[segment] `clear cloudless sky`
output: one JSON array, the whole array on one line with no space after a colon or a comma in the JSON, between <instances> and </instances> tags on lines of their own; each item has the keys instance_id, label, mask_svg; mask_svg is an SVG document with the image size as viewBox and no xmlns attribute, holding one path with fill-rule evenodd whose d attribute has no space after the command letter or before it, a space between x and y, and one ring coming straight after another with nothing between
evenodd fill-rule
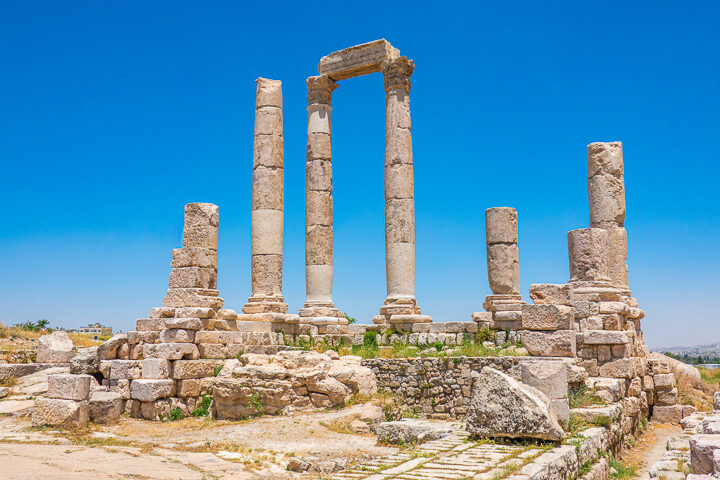
<instances>
[{"instance_id":1,"label":"clear cloudless sky","mask_svg":"<svg viewBox=\"0 0 720 480\"><path fill-rule=\"evenodd\" d=\"M0 311L3 324L46 318L55 326L74 327L97 321L125 331L161 302L167 287L171 249L181 247L183 207L187 202L211 202L220 206L219 289L227 307L240 310L250 293L250 221L255 79L260 76L283 80L285 159L285 224L284 295L294 313L304 302L304 203L307 106L305 78L316 74L321 55L383 37L416 62L411 94L416 206L416 293L420 307L437 321L468 321L488 293L484 239L484 210L494 206L513 206L519 211L521 293L526 297L530 283L568 281L566 231L588 226L586 144L597 140L624 142L630 286L647 314L642 326L650 346L720 342L720 218L718 195L720 120L720 4L712 1L500 2L363 2L1 1L0 9ZM363 322L369 322L385 298L383 165L384 145L384 95L381 73L341 82L333 97L335 252L335 305Z\"/></svg>"}]
</instances>

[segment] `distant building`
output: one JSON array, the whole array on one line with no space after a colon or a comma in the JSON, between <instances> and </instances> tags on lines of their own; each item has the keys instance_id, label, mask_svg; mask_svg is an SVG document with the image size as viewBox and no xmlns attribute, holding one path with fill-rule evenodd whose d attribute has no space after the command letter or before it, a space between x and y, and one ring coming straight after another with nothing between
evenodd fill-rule
<instances>
[{"instance_id":1,"label":"distant building","mask_svg":"<svg viewBox=\"0 0 720 480\"><path fill-rule=\"evenodd\" d=\"M108 327L103 325L99 323L89 324L87 327L81 327L77 329L77 333L86 334L90 334L100 336L105 336L109 337L113 335L113 331L112 327Z\"/></svg>"}]
</instances>

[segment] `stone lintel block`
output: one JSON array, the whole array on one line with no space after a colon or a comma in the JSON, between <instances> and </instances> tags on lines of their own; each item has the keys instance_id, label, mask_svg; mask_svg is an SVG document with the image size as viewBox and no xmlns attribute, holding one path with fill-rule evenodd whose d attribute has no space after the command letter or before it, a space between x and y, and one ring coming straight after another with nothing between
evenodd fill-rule
<instances>
[{"instance_id":1,"label":"stone lintel block","mask_svg":"<svg viewBox=\"0 0 720 480\"><path fill-rule=\"evenodd\" d=\"M203 267L217 270L217 262L218 254L217 250L200 247L186 247L188 248L173 249L171 265L172 268L185 267Z\"/></svg>"},{"instance_id":2,"label":"stone lintel block","mask_svg":"<svg viewBox=\"0 0 720 480\"><path fill-rule=\"evenodd\" d=\"M587 164L588 177L592 177L598 174L607 174L619 177L623 177L624 173L622 143L618 141L613 142L598 142L590 143L587 147L587 156L588 166Z\"/></svg>"},{"instance_id":3,"label":"stone lintel block","mask_svg":"<svg viewBox=\"0 0 720 480\"><path fill-rule=\"evenodd\" d=\"M474 312L471 317L473 321L473 322L477 322L479 324L488 324L493 321L492 320L492 316L493 316L492 312Z\"/></svg>"},{"instance_id":4,"label":"stone lintel block","mask_svg":"<svg viewBox=\"0 0 720 480\"><path fill-rule=\"evenodd\" d=\"M607 252L608 235L606 230L598 228L586 228L581 229L572 230L568 232L568 242L570 265L571 282L592 281L610 282Z\"/></svg>"},{"instance_id":5,"label":"stone lintel block","mask_svg":"<svg viewBox=\"0 0 720 480\"><path fill-rule=\"evenodd\" d=\"M172 396L174 392L174 382L170 379L140 379L134 380L130 383L130 390L131 398L143 402L152 402L158 399Z\"/></svg>"},{"instance_id":6,"label":"stone lintel block","mask_svg":"<svg viewBox=\"0 0 720 480\"><path fill-rule=\"evenodd\" d=\"M392 198L385 201L385 233L386 243L415 243L415 219L414 198Z\"/></svg>"},{"instance_id":7,"label":"stone lintel block","mask_svg":"<svg viewBox=\"0 0 720 480\"><path fill-rule=\"evenodd\" d=\"M321 191L332 192L332 163L330 160L318 159L308 159L306 163L306 191Z\"/></svg>"},{"instance_id":8,"label":"stone lintel block","mask_svg":"<svg viewBox=\"0 0 720 480\"><path fill-rule=\"evenodd\" d=\"M581 334L583 344L588 345L620 345L627 344L629 341L628 337L624 331L589 330L587 330Z\"/></svg>"},{"instance_id":9,"label":"stone lintel block","mask_svg":"<svg viewBox=\"0 0 720 480\"><path fill-rule=\"evenodd\" d=\"M625 199L624 182L623 178L619 178L611 175L599 174L588 179L589 189L590 215L590 224L594 227L617 226L623 226L626 212Z\"/></svg>"},{"instance_id":10,"label":"stone lintel block","mask_svg":"<svg viewBox=\"0 0 720 480\"><path fill-rule=\"evenodd\" d=\"M599 376L603 377L632 379L636 374L636 366L633 358L624 358L611 361L599 366L598 371Z\"/></svg>"},{"instance_id":11,"label":"stone lintel block","mask_svg":"<svg viewBox=\"0 0 720 480\"><path fill-rule=\"evenodd\" d=\"M145 319L138 319L136 322L136 330L139 332L154 331L158 331L164 329L164 320L161 318L149 318Z\"/></svg>"},{"instance_id":12,"label":"stone lintel block","mask_svg":"<svg viewBox=\"0 0 720 480\"><path fill-rule=\"evenodd\" d=\"M275 107L262 107L255 110L255 125L254 132L255 136L268 135L276 134L277 135L282 135L283 129L283 113L281 108Z\"/></svg>"},{"instance_id":13,"label":"stone lintel block","mask_svg":"<svg viewBox=\"0 0 720 480\"><path fill-rule=\"evenodd\" d=\"M171 369L170 361L166 359L156 358L148 358L141 361L142 379L164 379L169 378Z\"/></svg>"},{"instance_id":14,"label":"stone lintel block","mask_svg":"<svg viewBox=\"0 0 720 480\"><path fill-rule=\"evenodd\" d=\"M311 225L306 226L306 265L333 265L333 226Z\"/></svg>"},{"instance_id":15,"label":"stone lintel block","mask_svg":"<svg viewBox=\"0 0 720 480\"><path fill-rule=\"evenodd\" d=\"M218 227L212 226L193 226L191 227L185 227L183 234L183 248L190 248L197 247L206 248L218 251Z\"/></svg>"},{"instance_id":16,"label":"stone lintel block","mask_svg":"<svg viewBox=\"0 0 720 480\"><path fill-rule=\"evenodd\" d=\"M197 378L214 377L214 371L217 366L224 365L221 360L206 359L204 360L178 360L173 363L172 377L175 379L184 379Z\"/></svg>"},{"instance_id":17,"label":"stone lintel block","mask_svg":"<svg viewBox=\"0 0 720 480\"><path fill-rule=\"evenodd\" d=\"M161 332L159 338L161 343L193 343L195 340L195 333L193 330L181 329L169 329Z\"/></svg>"},{"instance_id":18,"label":"stone lintel block","mask_svg":"<svg viewBox=\"0 0 720 480\"><path fill-rule=\"evenodd\" d=\"M313 133L308 133L306 152L306 160L321 160L330 161L332 158L332 148L331 135L323 132L317 132Z\"/></svg>"},{"instance_id":19,"label":"stone lintel block","mask_svg":"<svg viewBox=\"0 0 720 480\"><path fill-rule=\"evenodd\" d=\"M192 343L159 343L157 344L147 344L143 345L143 354L144 358L157 358L170 360L191 359L199 359L199 352L196 345Z\"/></svg>"},{"instance_id":20,"label":"stone lintel block","mask_svg":"<svg viewBox=\"0 0 720 480\"><path fill-rule=\"evenodd\" d=\"M487 258L488 278L491 290L495 294L519 294L519 251L517 245L509 244L493 244L487 246Z\"/></svg>"},{"instance_id":21,"label":"stone lintel block","mask_svg":"<svg viewBox=\"0 0 720 480\"><path fill-rule=\"evenodd\" d=\"M233 337L235 332L221 331L198 331L196 334L196 339L197 343L212 343L227 344L232 342L234 337Z\"/></svg>"},{"instance_id":22,"label":"stone lintel block","mask_svg":"<svg viewBox=\"0 0 720 480\"><path fill-rule=\"evenodd\" d=\"M485 210L486 244L492 244L501 243L514 244L518 243L518 227L517 212L514 208L506 207L496 207Z\"/></svg>"},{"instance_id":23,"label":"stone lintel block","mask_svg":"<svg viewBox=\"0 0 720 480\"><path fill-rule=\"evenodd\" d=\"M306 192L306 223L309 225L322 225L331 226L333 223L333 202L332 197L329 191L312 191Z\"/></svg>"},{"instance_id":24,"label":"stone lintel block","mask_svg":"<svg viewBox=\"0 0 720 480\"><path fill-rule=\"evenodd\" d=\"M80 401L89 399L91 385L96 383L94 378L90 375L56 374L48 376L48 390L46 396L50 398L71 400Z\"/></svg>"},{"instance_id":25,"label":"stone lintel block","mask_svg":"<svg viewBox=\"0 0 720 480\"><path fill-rule=\"evenodd\" d=\"M573 305L571 298L571 288L569 284L532 284L529 289L530 297L535 304L553 304L571 306Z\"/></svg>"},{"instance_id":26,"label":"stone lintel block","mask_svg":"<svg viewBox=\"0 0 720 480\"><path fill-rule=\"evenodd\" d=\"M169 278L169 288L194 288L215 289L217 285L217 276L215 268L191 267L180 267L176 268L172 268Z\"/></svg>"},{"instance_id":27,"label":"stone lintel block","mask_svg":"<svg viewBox=\"0 0 720 480\"><path fill-rule=\"evenodd\" d=\"M258 166L253 169L252 198L252 210L270 209L275 210L283 210L284 194L283 169L262 166Z\"/></svg>"},{"instance_id":28,"label":"stone lintel block","mask_svg":"<svg viewBox=\"0 0 720 480\"><path fill-rule=\"evenodd\" d=\"M521 331L521 341L523 345L528 351L530 355L548 357L574 357L576 350L575 332L572 330L558 330L553 332L535 331Z\"/></svg>"},{"instance_id":29,"label":"stone lintel block","mask_svg":"<svg viewBox=\"0 0 720 480\"><path fill-rule=\"evenodd\" d=\"M213 227L217 228L219 224L219 210L218 206L210 203L190 203L185 205L185 220L184 224L185 228L192 227Z\"/></svg>"},{"instance_id":30,"label":"stone lintel block","mask_svg":"<svg viewBox=\"0 0 720 480\"><path fill-rule=\"evenodd\" d=\"M221 308L223 304L223 299L217 296L219 291L211 289L189 288L173 288L168 290L163 302L164 306L171 307L206 307L216 310Z\"/></svg>"},{"instance_id":31,"label":"stone lintel block","mask_svg":"<svg viewBox=\"0 0 720 480\"><path fill-rule=\"evenodd\" d=\"M271 106L279 108L282 108L282 81L259 77L256 80L256 108Z\"/></svg>"},{"instance_id":32,"label":"stone lintel block","mask_svg":"<svg viewBox=\"0 0 720 480\"><path fill-rule=\"evenodd\" d=\"M573 329L574 319L574 308L563 305L544 304L538 305L524 305L522 309L522 328L526 330L569 330ZM496 312L496 317L501 312Z\"/></svg>"},{"instance_id":33,"label":"stone lintel block","mask_svg":"<svg viewBox=\"0 0 720 480\"><path fill-rule=\"evenodd\" d=\"M385 163L386 169L388 166L401 164L412 165L413 162L411 130L402 128L395 129L386 131L385 154Z\"/></svg>"},{"instance_id":34,"label":"stone lintel block","mask_svg":"<svg viewBox=\"0 0 720 480\"><path fill-rule=\"evenodd\" d=\"M321 58L318 67L318 71L320 75L326 75L336 81L342 80L371 73L380 72L382 63L386 60L398 58L400 54L399 50L384 39L374 41L354 46L334 52Z\"/></svg>"},{"instance_id":35,"label":"stone lintel block","mask_svg":"<svg viewBox=\"0 0 720 480\"><path fill-rule=\"evenodd\" d=\"M35 400L35 407L32 416L32 426L41 426L48 425L58 427L72 428L85 427L89 419L88 401L76 401L72 400L47 398L40 397Z\"/></svg>"},{"instance_id":36,"label":"stone lintel block","mask_svg":"<svg viewBox=\"0 0 720 480\"><path fill-rule=\"evenodd\" d=\"M175 308L167 307L155 307L150 310L149 318L151 319L170 318L175 316Z\"/></svg>"},{"instance_id":37,"label":"stone lintel block","mask_svg":"<svg viewBox=\"0 0 720 480\"><path fill-rule=\"evenodd\" d=\"M253 164L253 168L260 166L282 169L284 165L283 139L282 134L275 133L267 135L258 135L254 137Z\"/></svg>"},{"instance_id":38,"label":"stone lintel block","mask_svg":"<svg viewBox=\"0 0 720 480\"><path fill-rule=\"evenodd\" d=\"M164 319L164 327L167 329L201 330L202 326L202 320L199 318L173 318L169 319ZM191 342L178 342L181 343L193 343ZM164 342L167 343L177 343L175 342Z\"/></svg>"},{"instance_id":39,"label":"stone lintel block","mask_svg":"<svg viewBox=\"0 0 720 480\"><path fill-rule=\"evenodd\" d=\"M385 166L385 199L414 199L414 189L413 166L410 164L397 164Z\"/></svg>"}]
</instances>

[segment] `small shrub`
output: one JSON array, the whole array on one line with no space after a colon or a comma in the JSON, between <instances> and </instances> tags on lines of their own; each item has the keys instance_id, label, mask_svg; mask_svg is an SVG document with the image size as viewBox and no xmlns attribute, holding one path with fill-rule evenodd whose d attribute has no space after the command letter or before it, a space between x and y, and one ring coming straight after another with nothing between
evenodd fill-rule
<instances>
[{"instance_id":1,"label":"small shrub","mask_svg":"<svg viewBox=\"0 0 720 480\"><path fill-rule=\"evenodd\" d=\"M256 411L258 415L262 415L264 410L264 408L262 404L259 399L258 395L255 393L253 393L250 398L249 405L253 407Z\"/></svg>"},{"instance_id":2,"label":"small shrub","mask_svg":"<svg viewBox=\"0 0 720 480\"><path fill-rule=\"evenodd\" d=\"M235 358L239 360L242 355L244 354L244 350L241 349L236 355Z\"/></svg>"},{"instance_id":3,"label":"small shrub","mask_svg":"<svg viewBox=\"0 0 720 480\"><path fill-rule=\"evenodd\" d=\"M606 402L593 391L587 389L586 385L582 385L569 393L569 405L571 409L576 408L587 407L593 405L604 405Z\"/></svg>"},{"instance_id":4,"label":"small shrub","mask_svg":"<svg viewBox=\"0 0 720 480\"><path fill-rule=\"evenodd\" d=\"M495 332L488 328L484 328L475 333L475 342L480 343L485 341L489 341L494 343L495 339Z\"/></svg>"},{"instance_id":5,"label":"small shrub","mask_svg":"<svg viewBox=\"0 0 720 480\"><path fill-rule=\"evenodd\" d=\"M182 410L178 407L171 409L169 413L169 419L172 421L185 419L185 415Z\"/></svg>"},{"instance_id":6,"label":"small shrub","mask_svg":"<svg viewBox=\"0 0 720 480\"><path fill-rule=\"evenodd\" d=\"M349 325L354 324L358 321L354 318L349 316L350 315L345 314L345 318L347 319Z\"/></svg>"},{"instance_id":7,"label":"small shrub","mask_svg":"<svg viewBox=\"0 0 720 480\"><path fill-rule=\"evenodd\" d=\"M224 365L222 364L220 364L215 366L213 373L214 376L217 377L222 369Z\"/></svg>"},{"instance_id":8,"label":"small shrub","mask_svg":"<svg viewBox=\"0 0 720 480\"><path fill-rule=\"evenodd\" d=\"M592 424L596 426L601 427L609 428L612 422L611 418L607 416L603 415L598 415L592 419Z\"/></svg>"},{"instance_id":9,"label":"small shrub","mask_svg":"<svg viewBox=\"0 0 720 480\"><path fill-rule=\"evenodd\" d=\"M611 470L610 477L615 479L624 480L635 478L637 475L638 465L625 465L620 462L614 457L609 459L609 465Z\"/></svg>"},{"instance_id":10,"label":"small shrub","mask_svg":"<svg viewBox=\"0 0 720 480\"><path fill-rule=\"evenodd\" d=\"M439 353L444 347L444 343L440 342L441 341L437 341L432 345Z\"/></svg>"},{"instance_id":11,"label":"small shrub","mask_svg":"<svg viewBox=\"0 0 720 480\"><path fill-rule=\"evenodd\" d=\"M209 395L201 395L201 398L192 414L195 417L199 417L208 416L210 412L209 409L213 398Z\"/></svg>"},{"instance_id":12,"label":"small shrub","mask_svg":"<svg viewBox=\"0 0 720 480\"><path fill-rule=\"evenodd\" d=\"M377 339L378 333L377 331L366 331L363 338L363 346L368 347L378 347L378 343Z\"/></svg>"}]
</instances>

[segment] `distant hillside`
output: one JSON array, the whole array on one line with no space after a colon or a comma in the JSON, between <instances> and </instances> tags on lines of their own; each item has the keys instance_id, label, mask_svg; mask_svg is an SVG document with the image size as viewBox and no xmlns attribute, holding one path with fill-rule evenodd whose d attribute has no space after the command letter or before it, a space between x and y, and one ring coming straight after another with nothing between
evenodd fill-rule
<instances>
[{"instance_id":1,"label":"distant hillside","mask_svg":"<svg viewBox=\"0 0 720 480\"><path fill-rule=\"evenodd\" d=\"M651 348L652 351L664 353L668 353L677 358L688 363L720 363L720 343L711 343L713 344L708 344L685 347L675 346L677 347L665 347Z\"/></svg>"}]
</instances>

